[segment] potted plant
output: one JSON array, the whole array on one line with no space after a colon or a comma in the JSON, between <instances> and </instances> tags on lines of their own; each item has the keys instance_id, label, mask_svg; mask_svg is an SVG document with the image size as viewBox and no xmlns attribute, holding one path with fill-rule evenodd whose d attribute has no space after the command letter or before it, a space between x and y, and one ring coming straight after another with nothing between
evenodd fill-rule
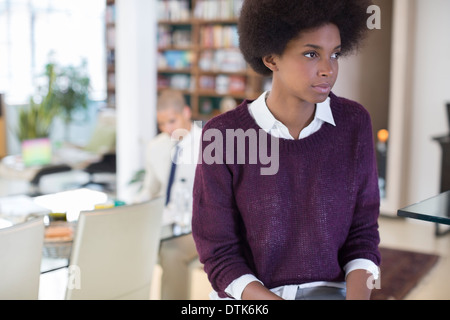
<instances>
[{"instance_id":1,"label":"potted plant","mask_svg":"<svg viewBox=\"0 0 450 320\"><path fill-rule=\"evenodd\" d=\"M54 88L56 77L55 69L53 64L48 64L46 67L47 84L45 93L37 102L35 98L31 96L29 105L22 107L18 112L18 124L15 131L22 148L22 155L26 164L30 165L37 164L44 164L50 161L50 152L36 153L37 157L29 157L28 154L33 147L43 148L41 147L50 148L50 144L49 137L52 123L54 118L58 113L58 106L55 95Z\"/></svg>"},{"instance_id":2,"label":"potted plant","mask_svg":"<svg viewBox=\"0 0 450 320\"><path fill-rule=\"evenodd\" d=\"M47 91L44 97L43 96L39 102L35 102L35 98L31 97L29 105L20 108L18 115L18 123L16 131L17 138L21 142L25 140L40 138L45 138L49 136L52 122L54 117L58 112L58 108L55 97L54 90L54 84L56 77L54 70L54 65L48 64L46 67L46 73L48 80Z\"/></svg>"},{"instance_id":3,"label":"potted plant","mask_svg":"<svg viewBox=\"0 0 450 320\"><path fill-rule=\"evenodd\" d=\"M40 88L40 94L38 98L31 97L29 105L22 107L18 112L18 124L15 132L18 139L22 146L22 153L23 155L24 145L30 145L29 141L34 139L49 140L50 130L55 116L60 116L64 121L66 130L65 137L68 141L69 125L73 120L74 112L82 109L86 110L88 105L89 97L90 80L86 70L87 63L84 60L79 67L70 66L59 68L53 61L47 64L45 70L46 84ZM44 142L49 146L49 141Z\"/></svg>"},{"instance_id":4,"label":"potted plant","mask_svg":"<svg viewBox=\"0 0 450 320\"><path fill-rule=\"evenodd\" d=\"M61 68L57 74L55 86L55 98L59 108L58 115L61 116L65 124L65 139L69 141L69 124L73 121L75 112L79 110L87 110L89 99L90 80L87 71L87 64L84 59L79 67L69 66Z\"/></svg>"}]
</instances>

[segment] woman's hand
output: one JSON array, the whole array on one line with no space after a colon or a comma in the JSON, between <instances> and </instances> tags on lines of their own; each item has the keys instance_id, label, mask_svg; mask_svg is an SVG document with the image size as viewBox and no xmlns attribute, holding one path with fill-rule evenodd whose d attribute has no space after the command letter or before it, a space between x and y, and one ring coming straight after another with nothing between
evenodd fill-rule
<instances>
[{"instance_id":1,"label":"woman's hand","mask_svg":"<svg viewBox=\"0 0 450 320\"><path fill-rule=\"evenodd\" d=\"M253 281L255 282L250 282L245 288L242 293L242 297L241 295L242 300L283 300L282 298L275 294L265 287L259 282L257 281Z\"/></svg>"}]
</instances>

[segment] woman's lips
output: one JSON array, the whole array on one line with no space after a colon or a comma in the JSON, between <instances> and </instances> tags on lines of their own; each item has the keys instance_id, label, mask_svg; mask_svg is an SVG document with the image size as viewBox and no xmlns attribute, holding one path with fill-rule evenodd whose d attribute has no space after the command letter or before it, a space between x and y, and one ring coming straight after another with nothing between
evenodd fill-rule
<instances>
[{"instance_id":1,"label":"woman's lips","mask_svg":"<svg viewBox=\"0 0 450 320\"><path fill-rule=\"evenodd\" d=\"M312 86L314 90L320 93L324 93L322 94L329 93L331 91L331 87L330 84L327 83L324 83L315 85Z\"/></svg>"}]
</instances>

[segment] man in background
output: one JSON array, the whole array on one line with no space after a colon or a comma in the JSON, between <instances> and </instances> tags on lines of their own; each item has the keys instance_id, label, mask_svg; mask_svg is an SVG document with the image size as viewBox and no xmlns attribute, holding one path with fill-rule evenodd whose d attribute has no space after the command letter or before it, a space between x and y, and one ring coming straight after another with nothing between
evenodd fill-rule
<instances>
[{"instance_id":1,"label":"man in background","mask_svg":"<svg viewBox=\"0 0 450 320\"><path fill-rule=\"evenodd\" d=\"M141 201L160 196L166 197L166 206L173 206L177 194L173 191L182 181L189 193L190 201L192 197L193 183L198 156L201 134L201 128L195 125L191 119L191 109L187 105L181 92L169 89L161 92L158 98L157 109L157 122L161 133L151 140L146 148L145 169L145 176L142 190L139 197ZM161 242L159 261L163 269L161 291L161 299L176 300L182 300L189 299L189 264L198 257L192 235L189 234Z\"/></svg>"}]
</instances>

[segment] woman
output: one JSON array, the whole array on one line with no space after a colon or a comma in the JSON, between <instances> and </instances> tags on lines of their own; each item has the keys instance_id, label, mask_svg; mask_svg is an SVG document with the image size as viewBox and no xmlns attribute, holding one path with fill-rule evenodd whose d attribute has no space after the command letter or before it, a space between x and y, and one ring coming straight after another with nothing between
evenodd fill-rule
<instances>
[{"instance_id":1,"label":"woman","mask_svg":"<svg viewBox=\"0 0 450 320\"><path fill-rule=\"evenodd\" d=\"M369 2L358 0L349 1L245 0L239 22L240 48L246 60L255 71L273 78L271 91L263 93L256 101L246 100L235 109L209 121L203 129L203 160L212 143L209 132L221 132L225 141L223 150L217 150L215 157L222 155L223 161L201 161L197 168L194 187L193 234L199 254L214 290L220 298L252 299L370 299L370 281L377 276L380 261L378 224L379 206L378 183L370 117L367 111L357 103L334 95L331 90L337 78L339 57L357 48L366 30L367 9ZM265 164L262 158L255 162L230 161L228 154L232 145L234 154L244 155L248 158L255 149L251 146L234 145L227 134L231 130L240 130L250 137L252 131L266 133L256 135L258 146L264 145L271 154L278 156L277 173L264 176L261 171Z\"/></svg>"}]
</instances>

